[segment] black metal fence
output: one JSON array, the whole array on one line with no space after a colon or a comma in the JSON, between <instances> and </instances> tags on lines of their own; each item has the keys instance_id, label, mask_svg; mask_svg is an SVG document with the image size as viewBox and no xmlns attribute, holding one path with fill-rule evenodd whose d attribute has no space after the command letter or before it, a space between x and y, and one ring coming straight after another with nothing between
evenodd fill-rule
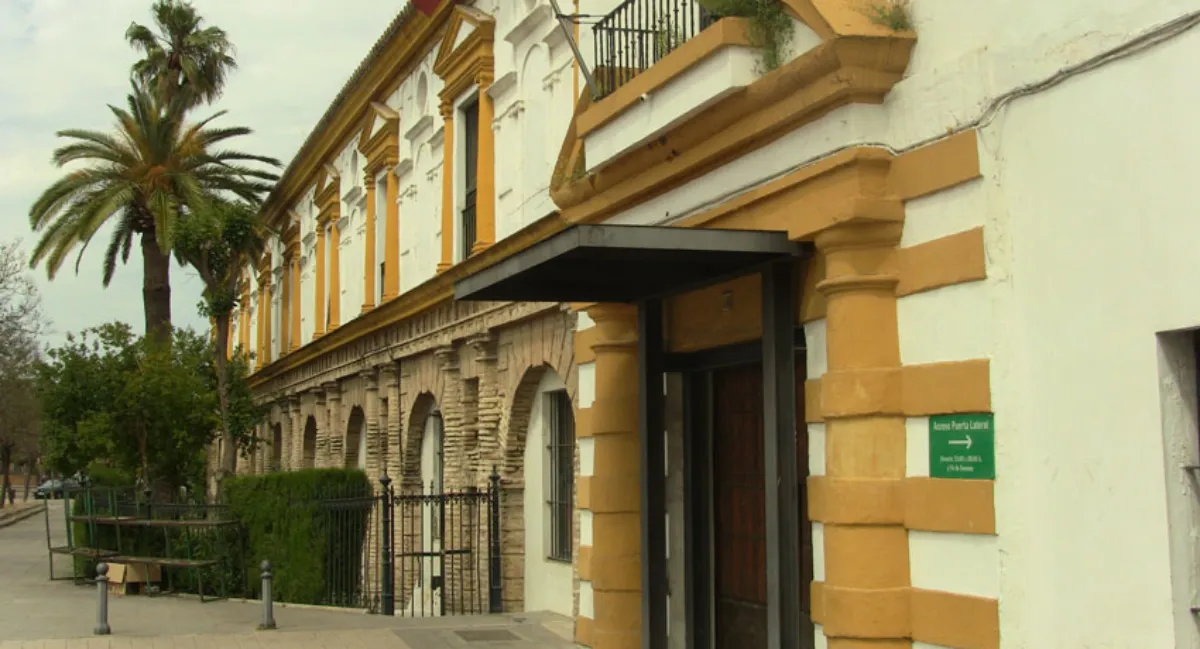
<instances>
[{"instance_id":1,"label":"black metal fence","mask_svg":"<svg viewBox=\"0 0 1200 649\"><path fill-rule=\"evenodd\" d=\"M324 550L322 589L317 604L329 606L366 609L377 613L379 609L381 594L380 544L374 541L382 524L383 495L351 488L322 492L315 503L314 511L316 519L314 529L325 538L313 539L314 545ZM307 503L294 503L301 507Z\"/></svg>"},{"instance_id":2,"label":"black metal fence","mask_svg":"<svg viewBox=\"0 0 1200 649\"><path fill-rule=\"evenodd\" d=\"M386 496L383 517L383 540L384 574L382 613L404 616L420 617L501 612L501 584L499 522L499 475L493 472L487 489L468 488L458 492L436 492L433 486L400 487L401 494L386 475L382 480Z\"/></svg>"},{"instance_id":3,"label":"black metal fence","mask_svg":"<svg viewBox=\"0 0 1200 649\"><path fill-rule=\"evenodd\" d=\"M500 477L494 470L486 488L440 493L431 488L395 486L385 474L377 493L352 487L318 493L314 500L277 502L293 514L271 518L286 528L262 557L253 557L248 526L263 524L252 519L264 512L239 512L227 505L150 498L150 494L132 489L86 488L66 494L62 529L54 534L50 515L45 516L52 580L55 554L73 560L72 573L77 583L88 582L98 561L159 565L175 591L238 597L257 597L261 583L257 569L260 558L269 558L276 567L276 601L363 609L387 615L426 617L501 612Z\"/></svg>"},{"instance_id":4,"label":"black metal fence","mask_svg":"<svg viewBox=\"0 0 1200 649\"><path fill-rule=\"evenodd\" d=\"M693 0L626 0L593 26L596 68L595 75L599 98L607 96L711 25L720 18Z\"/></svg>"}]
</instances>

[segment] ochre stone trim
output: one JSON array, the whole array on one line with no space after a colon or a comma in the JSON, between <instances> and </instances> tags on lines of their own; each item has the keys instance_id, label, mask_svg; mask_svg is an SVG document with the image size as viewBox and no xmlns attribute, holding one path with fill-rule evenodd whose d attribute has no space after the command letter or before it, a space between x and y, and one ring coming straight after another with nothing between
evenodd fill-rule
<instances>
[{"instance_id":1,"label":"ochre stone trim","mask_svg":"<svg viewBox=\"0 0 1200 649\"><path fill-rule=\"evenodd\" d=\"M594 428L593 421L593 408L576 408L575 412L576 434L577 439L592 437Z\"/></svg>"},{"instance_id":2,"label":"ochre stone trim","mask_svg":"<svg viewBox=\"0 0 1200 649\"><path fill-rule=\"evenodd\" d=\"M592 327L587 329L575 332L575 359L577 364L583 364L590 363L595 361L595 353L592 347L600 341L600 333L597 327Z\"/></svg>"},{"instance_id":3,"label":"ochre stone trim","mask_svg":"<svg viewBox=\"0 0 1200 649\"><path fill-rule=\"evenodd\" d=\"M820 423L827 417L843 417L888 414L892 415L921 416L937 414L991 412L990 363L989 359L973 359L964 361L909 365L898 368L834 371L805 382L806 416L807 423Z\"/></svg>"},{"instance_id":4,"label":"ochre stone trim","mask_svg":"<svg viewBox=\"0 0 1200 649\"><path fill-rule=\"evenodd\" d=\"M941 532L952 532L974 534L996 534L996 519L994 498L995 482L990 480L957 480L911 477L904 482L905 525L908 529Z\"/></svg>"},{"instance_id":5,"label":"ochre stone trim","mask_svg":"<svg viewBox=\"0 0 1200 649\"><path fill-rule=\"evenodd\" d=\"M575 634L575 639L576 643L585 647L595 647L594 620L581 616L576 617Z\"/></svg>"},{"instance_id":6,"label":"ochre stone trim","mask_svg":"<svg viewBox=\"0 0 1200 649\"><path fill-rule=\"evenodd\" d=\"M857 525L903 525L906 529L939 532L975 534L995 534L994 481L972 480L953 480L912 477L901 479L843 479L825 475L808 477L809 520L826 524Z\"/></svg>"},{"instance_id":7,"label":"ochre stone trim","mask_svg":"<svg viewBox=\"0 0 1200 649\"><path fill-rule=\"evenodd\" d=\"M867 626L903 629L902 636L915 641L956 649L999 649L1000 641L998 600L960 594L914 588L895 589L888 592L891 597L885 601L865 601L845 589L838 593L821 582L813 581L810 586L812 601L812 618L815 623L823 625L827 635L835 635L837 626L848 621L829 618L826 610L832 606L844 609L851 604L860 607L853 623L857 630ZM871 649L901 647L901 644L880 644L871 642ZM904 615L903 626L897 617L902 611ZM853 648L858 645L842 645Z\"/></svg>"},{"instance_id":8,"label":"ochre stone trim","mask_svg":"<svg viewBox=\"0 0 1200 649\"><path fill-rule=\"evenodd\" d=\"M971 360L904 366L903 371L903 413L910 416L959 413L991 412L990 361L986 359Z\"/></svg>"},{"instance_id":9,"label":"ochre stone trim","mask_svg":"<svg viewBox=\"0 0 1200 649\"><path fill-rule=\"evenodd\" d=\"M842 479L825 476L810 476L807 483L810 520L816 522L852 525L904 524L904 479Z\"/></svg>"},{"instance_id":10,"label":"ochre stone trim","mask_svg":"<svg viewBox=\"0 0 1200 649\"><path fill-rule=\"evenodd\" d=\"M577 561L578 577L580 581L590 581L593 579L592 572L592 546L585 546L581 545L578 549Z\"/></svg>"},{"instance_id":11,"label":"ochre stone trim","mask_svg":"<svg viewBox=\"0 0 1200 649\"><path fill-rule=\"evenodd\" d=\"M822 622L826 634L838 637L897 638L909 636L909 616L909 588L873 588L869 589L843 588L827 585L823 588L824 604L824 618Z\"/></svg>"},{"instance_id":12,"label":"ochre stone trim","mask_svg":"<svg viewBox=\"0 0 1200 649\"><path fill-rule=\"evenodd\" d=\"M898 250L898 263L900 270L900 281L896 288L896 294L901 297L943 287L986 279L986 255L983 228L979 227L906 248Z\"/></svg>"},{"instance_id":13,"label":"ochre stone trim","mask_svg":"<svg viewBox=\"0 0 1200 649\"><path fill-rule=\"evenodd\" d=\"M1000 649L1000 638L998 601L994 599L913 588L911 596L912 636L914 640L957 649Z\"/></svg>"},{"instance_id":14,"label":"ochre stone trim","mask_svg":"<svg viewBox=\"0 0 1200 649\"><path fill-rule=\"evenodd\" d=\"M896 159L888 180L888 193L897 196L906 201L947 189L981 176L978 149L977 133L973 128L906 153Z\"/></svg>"},{"instance_id":15,"label":"ochre stone trim","mask_svg":"<svg viewBox=\"0 0 1200 649\"><path fill-rule=\"evenodd\" d=\"M733 46L751 47L747 33L748 21L742 18L725 18L689 40L609 95L577 116L576 123L579 138L584 138L590 133L610 122L632 107L639 104L643 95L655 92L721 49Z\"/></svg>"},{"instance_id":16,"label":"ochre stone trim","mask_svg":"<svg viewBox=\"0 0 1200 649\"><path fill-rule=\"evenodd\" d=\"M579 510L591 510L592 476L581 476L577 477L576 488L576 505Z\"/></svg>"},{"instance_id":17,"label":"ochre stone trim","mask_svg":"<svg viewBox=\"0 0 1200 649\"><path fill-rule=\"evenodd\" d=\"M804 384L805 414L806 423L821 423L823 419L820 408L821 390L821 383L819 378L806 380Z\"/></svg>"}]
</instances>

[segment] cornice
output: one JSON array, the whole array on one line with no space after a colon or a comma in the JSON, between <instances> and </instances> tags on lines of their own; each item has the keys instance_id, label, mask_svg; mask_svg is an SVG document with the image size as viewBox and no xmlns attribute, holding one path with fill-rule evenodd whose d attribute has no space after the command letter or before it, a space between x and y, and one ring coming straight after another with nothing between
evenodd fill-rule
<instances>
[{"instance_id":1,"label":"cornice","mask_svg":"<svg viewBox=\"0 0 1200 649\"><path fill-rule=\"evenodd\" d=\"M363 116L369 111L371 102L390 93L398 81L432 49L443 28L455 11L456 2L443 2L430 17L413 9L411 4L401 12L390 28L332 104L325 117L320 121L285 172L263 207L264 221L274 225L286 212L288 207L300 199L313 184L324 161L333 157L361 125Z\"/></svg>"}]
</instances>

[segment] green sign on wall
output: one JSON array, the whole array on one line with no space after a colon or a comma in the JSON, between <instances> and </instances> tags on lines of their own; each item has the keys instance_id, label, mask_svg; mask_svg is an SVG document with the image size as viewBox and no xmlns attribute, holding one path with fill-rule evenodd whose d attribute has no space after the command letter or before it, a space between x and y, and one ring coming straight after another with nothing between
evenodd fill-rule
<instances>
[{"instance_id":1,"label":"green sign on wall","mask_svg":"<svg viewBox=\"0 0 1200 649\"><path fill-rule=\"evenodd\" d=\"M996 477L995 460L994 415L990 413L936 415L930 417L929 436L930 476L936 478L991 480Z\"/></svg>"}]
</instances>

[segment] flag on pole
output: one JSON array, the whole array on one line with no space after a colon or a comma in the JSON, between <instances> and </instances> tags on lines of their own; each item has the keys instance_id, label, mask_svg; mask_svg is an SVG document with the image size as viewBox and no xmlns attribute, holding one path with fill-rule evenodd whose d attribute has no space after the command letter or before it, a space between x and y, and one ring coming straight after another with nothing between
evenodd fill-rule
<instances>
[{"instance_id":1,"label":"flag on pole","mask_svg":"<svg viewBox=\"0 0 1200 649\"><path fill-rule=\"evenodd\" d=\"M441 0L411 0L416 9L427 15L432 15L440 3Z\"/></svg>"}]
</instances>

